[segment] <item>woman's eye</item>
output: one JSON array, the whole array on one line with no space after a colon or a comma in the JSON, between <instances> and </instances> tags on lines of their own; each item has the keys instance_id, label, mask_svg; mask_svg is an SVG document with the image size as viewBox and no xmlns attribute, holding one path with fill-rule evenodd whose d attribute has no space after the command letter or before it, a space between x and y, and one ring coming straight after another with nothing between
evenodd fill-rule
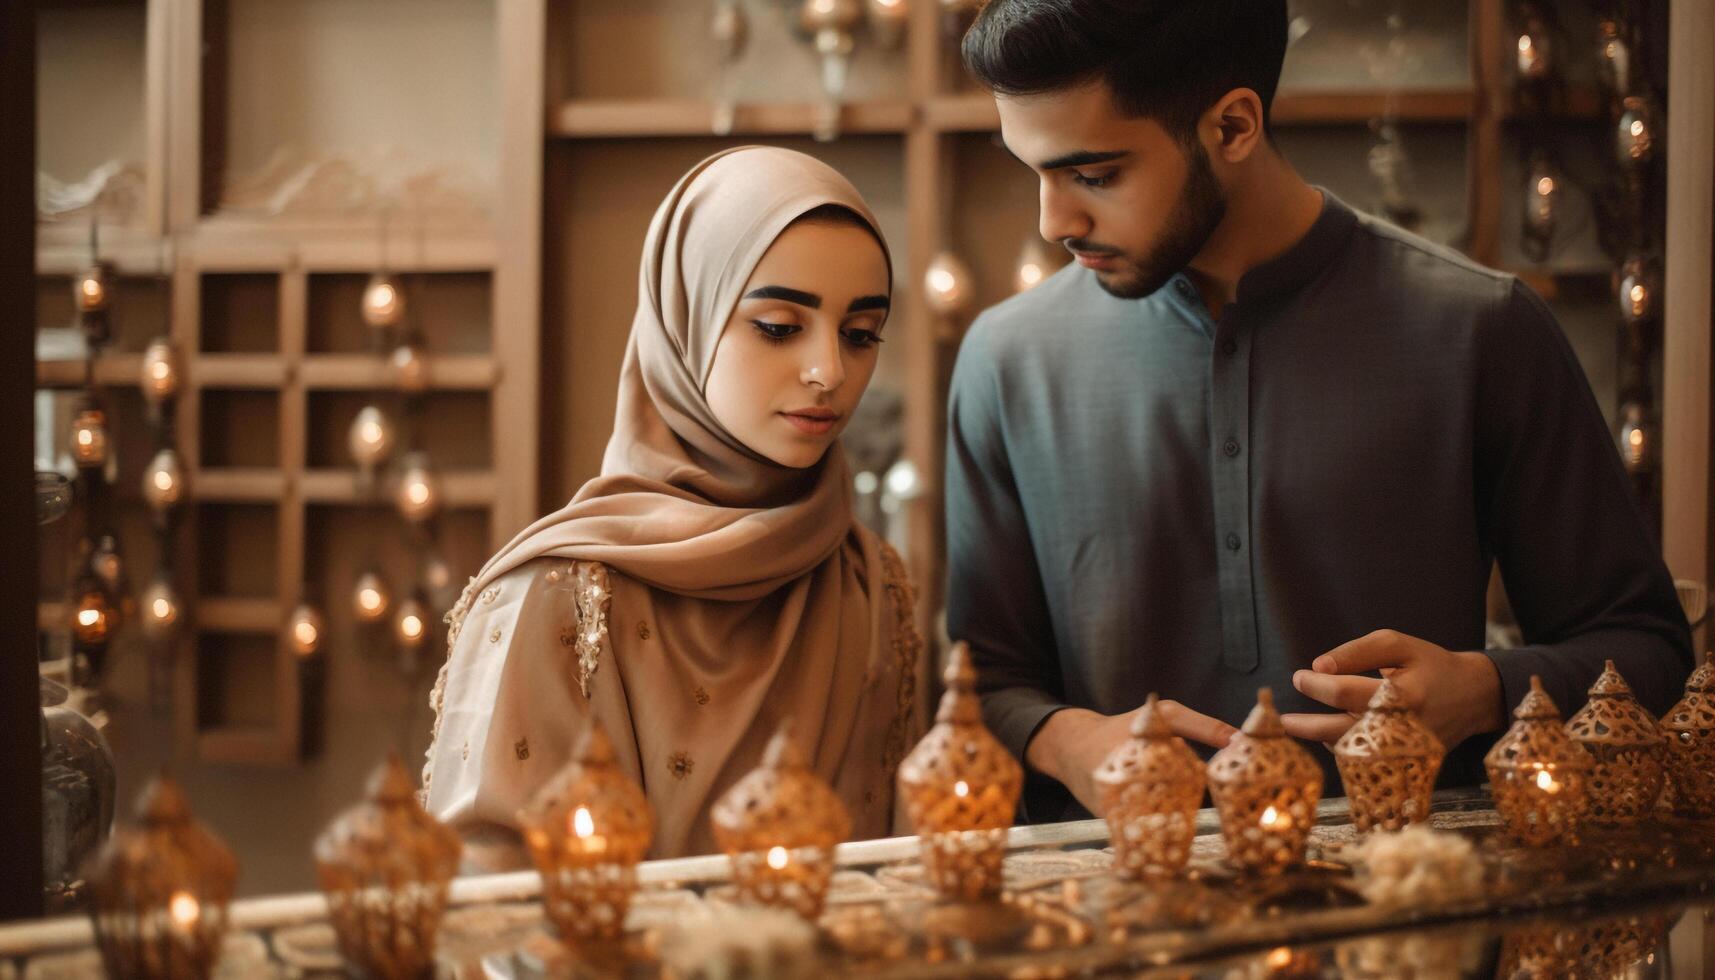
<instances>
[{"instance_id":1,"label":"woman's eye","mask_svg":"<svg viewBox=\"0 0 1715 980\"><path fill-rule=\"evenodd\" d=\"M884 342L877 332L869 329L855 328L849 328L841 332L847 341L855 348L869 348Z\"/></svg>"},{"instance_id":2,"label":"woman's eye","mask_svg":"<svg viewBox=\"0 0 1715 980\"><path fill-rule=\"evenodd\" d=\"M752 320L753 324L766 340L773 342L782 342L802 329L797 324L779 323L763 320Z\"/></svg>"},{"instance_id":3,"label":"woman's eye","mask_svg":"<svg viewBox=\"0 0 1715 980\"><path fill-rule=\"evenodd\" d=\"M1097 188L1105 186L1114 178L1115 172L1111 170L1098 174L1088 175L1074 171L1073 178L1075 183L1087 187Z\"/></svg>"}]
</instances>

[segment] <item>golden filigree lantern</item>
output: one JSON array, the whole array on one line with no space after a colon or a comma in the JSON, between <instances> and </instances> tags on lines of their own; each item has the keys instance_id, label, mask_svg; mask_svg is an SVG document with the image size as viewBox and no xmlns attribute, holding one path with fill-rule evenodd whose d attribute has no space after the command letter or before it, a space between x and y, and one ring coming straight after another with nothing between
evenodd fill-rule
<instances>
[{"instance_id":1,"label":"golden filigree lantern","mask_svg":"<svg viewBox=\"0 0 1715 980\"><path fill-rule=\"evenodd\" d=\"M1532 676L1531 688L1512 715L1516 721L1484 757L1497 811L1510 831L1525 845L1542 846L1555 842L1574 843L1588 803L1588 781L1592 760L1582 746L1572 740L1562 725L1559 711L1542 686L1539 676Z\"/></svg>"},{"instance_id":2,"label":"golden filigree lantern","mask_svg":"<svg viewBox=\"0 0 1715 980\"><path fill-rule=\"evenodd\" d=\"M433 975L435 940L446 904L449 881L457 872L462 846L457 835L425 812L417 800L412 782L395 754L371 776L364 801L337 817L314 844L318 881L328 901L329 916L345 959L369 976L391 980L427 977Z\"/></svg>"},{"instance_id":3,"label":"golden filigree lantern","mask_svg":"<svg viewBox=\"0 0 1715 980\"><path fill-rule=\"evenodd\" d=\"M566 940L575 942L619 939L636 885L636 865L644 858L653 837L654 814L642 789L619 769L610 739L592 716L581 737L572 761L551 779L519 816L524 838L542 878L542 898L546 915Z\"/></svg>"},{"instance_id":4,"label":"golden filigree lantern","mask_svg":"<svg viewBox=\"0 0 1715 980\"><path fill-rule=\"evenodd\" d=\"M734 784L711 809L711 821L715 838L732 861L735 884L741 897L751 902L790 909L812 922L820 916L834 868L834 848L851 833L847 809L826 781L809 769L787 725L783 725L768 745L761 765Z\"/></svg>"},{"instance_id":5,"label":"golden filigree lantern","mask_svg":"<svg viewBox=\"0 0 1715 980\"><path fill-rule=\"evenodd\" d=\"M1210 792L1219 811L1229 862L1244 872L1274 874L1303 861L1323 786L1323 772L1307 750L1286 735L1269 688L1258 692L1258 701L1238 734L1208 762Z\"/></svg>"},{"instance_id":6,"label":"golden filigree lantern","mask_svg":"<svg viewBox=\"0 0 1715 980\"><path fill-rule=\"evenodd\" d=\"M139 799L136 825L116 832L96 857L90 870L92 923L108 975L130 978L205 978L211 975L220 955L227 924L227 910L235 890L238 868L233 853L194 816L176 782L162 775L151 782Z\"/></svg>"},{"instance_id":7,"label":"golden filigree lantern","mask_svg":"<svg viewBox=\"0 0 1715 980\"><path fill-rule=\"evenodd\" d=\"M1696 819L1715 818L1715 661L1710 661L1698 668L1687 681L1683 697L1664 717L1661 724L1668 737L1673 806L1680 815Z\"/></svg>"},{"instance_id":8,"label":"golden filigree lantern","mask_svg":"<svg viewBox=\"0 0 1715 980\"><path fill-rule=\"evenodd\" d=\"M1333 750L1350 804L1354 825L1361 834L1376 828L1395 832L1429 817L1434 784L1446 750L1437 736L1416 717L1391 681L1384 679L1370 700L1366 711L1338 741Z\"/></svg>"},{"instance_id":9,"label":"golden filigree lantern","mask_svg":"<svg viewBox=\"0 0 1715 980\"><path fill-rule=\"evenodd\" d=\"M975 689L976 676L966 643L953 646L944 675L946 687L933 727L902 762L897 775L897 786L920 838L922 858L929 880L943 897L958 900L978 900L997 897L1002 887L1002 863L1006 847L1006 830L1011 826L1023 779L1021 766L984 726Z\"/></svg>"},{"instance_id":10,"label":"golden filigree lantern","mask_svg":"<svg viewBox=\"0 0 1715 980\"><path fill-rule=\"evenodd\" d=\"M1093 773L1115 852L1115 871L1127 878L1176 875L1186 866L1195 834L1196 815L1206 787L1205 764L1168 725L1155 693L1151 693L1130 727L1131 738L1114 749Z\"/></svg>"},{"instance_id":11,"label":"golden filigree lantern","mask_svg":"<svg viewBox=\"0 0 1715 980\"><path fill-rule=\"evenodd\" d=\"M1665 779L1667 742L1655 718L1638 702L1610 659L1589 692L1589 701L1566 725L1567 734L1588 752L1594 764L1589 776L1589 821L1602 824L1633 825L1649 815L1658 800Z\"/></svg>"}]
</instances>

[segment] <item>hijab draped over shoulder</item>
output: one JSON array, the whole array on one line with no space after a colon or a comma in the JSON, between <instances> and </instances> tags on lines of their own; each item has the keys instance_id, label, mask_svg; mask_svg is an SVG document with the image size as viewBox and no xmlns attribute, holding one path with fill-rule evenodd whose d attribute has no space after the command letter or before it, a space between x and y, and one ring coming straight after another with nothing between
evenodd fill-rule
<instances>
[{"instance_id":1,"label":"hijab draped over shoulder","mask_svg":"<svg viewBox=\"0 0 1715 980\"><path fill-rule=\"evenodd\" d=\"M799 216L829 203L851 209L881 237L875 217L852 185L829 166L796 151L755 146L730 149L699 162L670 192L651 221L642 256L638 302L621 373L614 428L600 471L566 506L530 525L488 561L449 615L451 652L433 697L438 721L423 780L428 809L450 822L514 827L516 812L568 757L582 720L593 713L612 738L622 763L642 782L657 813L657 856L712 850L706 811L724 789L754 766L774 729L788 718L808 760L845 798L857 836L882 835L890 825L892 770L913 726L913 681L918 640L910 624L910 594L895 554L854 520L847 462L837 442L813 468L784 468L746 447L716 420L704 394L718 342L751 274L778 235ZM596 637L596 648L552 641L571 629Z\"/></svg>"}]
</instances>

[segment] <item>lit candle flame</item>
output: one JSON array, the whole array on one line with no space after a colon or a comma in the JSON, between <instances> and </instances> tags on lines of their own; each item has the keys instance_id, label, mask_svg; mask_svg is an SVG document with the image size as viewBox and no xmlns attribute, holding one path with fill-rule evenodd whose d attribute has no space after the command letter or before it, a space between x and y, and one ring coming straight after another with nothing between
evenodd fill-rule
<instances>
[{"instance_id":1,"label":"lit candle flame","mask_svg":"<svg viewBox=\"0 0 1715 980\"><path fill-rule=\"evenodd\" d=\"M772 869L779 870L784 869L788 862L788 852L783 846L775 846L768 851L767 858L767 862Z\"/></svg>"},{"instance_id":2,"label":"lit candle flame","mask_svg":"<svg viewBox=\"0 0 1715 980\"><path fill-rule=\"evenodd\" d=\"M1269 968L1277 970L1287 968L1292 962L1292 953L1289 947L1282 946L1276 948L1269 953L1266 961Z\"/></svg>"},{"instance_id":3,"label":"lit candle flame","mask_svg":"<svg viewBox=\"0 0 1715 980\"><path fill-rule=\"evenodd\" d=\"M1282 819L1280 814L1274 806L1268 806L1261 816L1260 821L1261 826L1266 827L1272 827Z\"/></svg>"},{"instance_id":4,"label":"lit candle flame","mask_svg":"<svg viewBox=\"0 0 1715 980\"><path fill-rule=\"evenodd\" d=\"M587 838L593 835L594 831L593 819L587 807L579 806L573 816L573 830L578 838Z\"/></svg>"},{"instance_id":5,"label":"lit candle flame","mask_svg":"<svg viewBox=\"0 0 1715 980\"><path fill-rule=\"evenodd\" d=\"M1537 774L1535 781L1538 787L1544 791L1551 794L1558 792L1560 785L1555 779L1552 773L1546 770L1540 770Z\"/></svg>"},{"instance_id":6,"label":"lit candle flame","mask_svg":"<svg viewBox=\"0 0 1715 980\"><path fill-rule=\"evenodd\" d=\"M80 625L87 627L93 626L100 620L100 613L98 609L89 608L80 610L78 614L78 621Z\"/></svg>"},{"instance_id":7,"label":"lit candle flame","mask_svg":"<svg viewBox=\"0 0 1715 980\"><path fill-rule=\"evenodd\" d=\"M969 786L964 780L958 780L954 786L954 792L956 796L963 798L969 796Z\"/></svg>"}]
</instances>

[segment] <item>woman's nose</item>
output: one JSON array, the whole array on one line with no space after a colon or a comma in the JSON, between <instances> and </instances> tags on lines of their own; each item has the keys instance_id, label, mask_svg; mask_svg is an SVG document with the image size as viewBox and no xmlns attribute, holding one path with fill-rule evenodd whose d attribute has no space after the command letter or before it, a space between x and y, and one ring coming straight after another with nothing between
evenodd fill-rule
<instances>
[{"instance_id":1,"label":"woman's nose","mask_svg":"<svg viewBox=\"0 0 1715 980\"><path fill-rule=\"evenodd\" d=\"M816 343L805 345L806 358L801 368L801 382L807 386L817 387L829 392L836 390L845 381L845 369L837 328L821 332Z\"/></svg>"}]
</instances>

